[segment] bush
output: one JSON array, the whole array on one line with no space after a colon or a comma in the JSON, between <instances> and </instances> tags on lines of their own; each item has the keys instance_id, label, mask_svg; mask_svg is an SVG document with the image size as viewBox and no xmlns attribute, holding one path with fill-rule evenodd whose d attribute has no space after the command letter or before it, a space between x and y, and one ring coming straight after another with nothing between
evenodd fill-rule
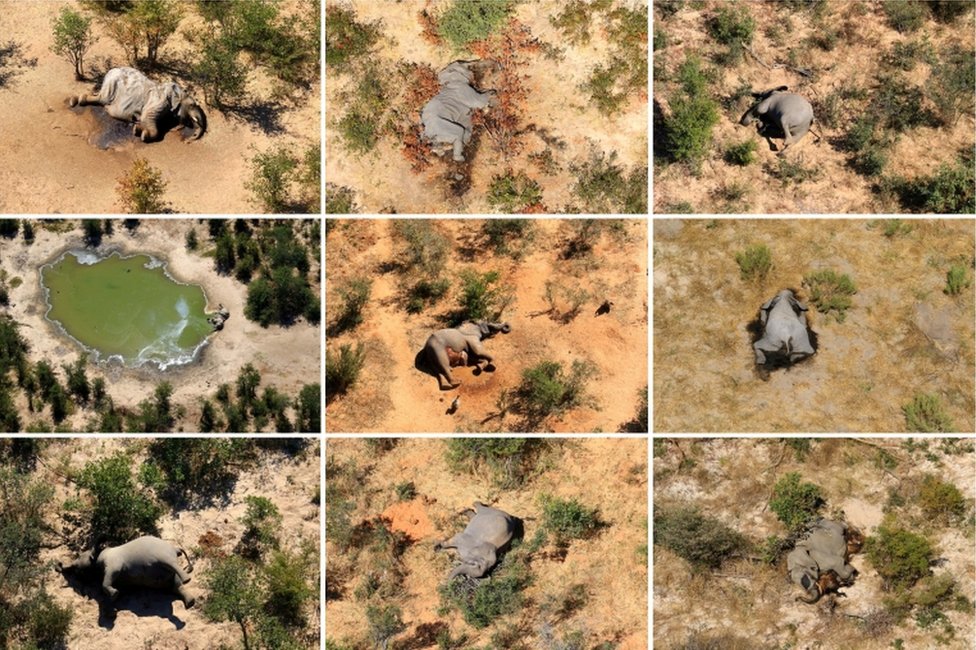
<instances>
[{"instance_id":1,"label":"bush","mask_svg":"<svg viewBox=\"0 0 976 650\"><path fill-rule=\"evenodd\" d=\"M175 0L141 0L134 7L129 15L146 41L148 68L154 68L157 62L159 50L176 31L183 17L183 10L180 3Z\"/></svg>"},{"instance_id":2,"label":"bush","mask_svg":"<svg viewBox=\"0 0 976 650\"><path fill-rule=\"evenodd\" d=\"M326 64L340 72L349 70L354 60L368 53L380 36L380 23L360 23L355 20L356 16L354 11L335 4L326 4Z\"/></svg>"},{"instance_id":3,"label":"bush","mask_svg":"<svg viewBox=\"0 0 976 650\"><path fill-rule=\"evenodd\" d=\"M608 157L601 152L593 151L587 160L581 163L574 163L569 166L577 179L572 192L582 203L582 211L595 214L606 213L641 214L647 212L647 167L633 167L628 176L617 162L617 154L613 151Z\"/></svg>"},{"instance_id":4,"label":"bush","mask_svg":"<svg viewBox=\"0 0 976 650\"><path fill-rule=\"evenodd\" d=\"M907 430L911 432L950 432L954 430L953 423L944 409L940 400L936 395L926 394L917 394L910 403L901 407L905 416Z\"/></svg>"},{"instance_id":5,"label":"bush","mask_svg":"<svg viewBox=\"0 0 976 650\"><path fill-rule=\"evenodd\" d=\"M921 40L897 42L893 44L891 52L883 56L882 60L885 64L907 72L913 70L920 60L933 66L936 61L931 43L927 37Z\"/></svg>"},{"instance_id":6,"label":"bush","mask_svg":"<svg viewBox=\"0 0 976 650\"><path fill-rule=\"evenodd\" d=\"M116 191L123 209L126 213L141 214L157 214L169 211L169 206L162 198L167 186L167 182L163 180L161 171L151 166L146 159L141 157L135 159L128 173L119 178Z\"/></svg>"},{"instance_id":7,"label":"bush","mask_svg":"<svg viewBox=\"0 0 976 650\"><path fill-rule=\"evenodd\" d=\"M565 546L573 539L585 539L594 535L599 529L601 525L598 515L598 510L587 508L574 499L568 500L543 495L539 498L542 506L542 528L554 537L557 545Z\"/></svg>"},{"instance_id":8,"label":"bush","mask_svg":"<svg viewBox=\"0 0 976 650\"><path fill-rule=\"evenodd\" d=\"M550 24L561 32L564 38L570 43L576 45L584 45L590 42L590 28L594 7L585 0L571 0L565 3L561 12L555 15L550 15L549 20Z\"/></svg>"},{"instance_id":9,"label":"bush","mask_svg":"<svg viewBox=\"0 0 976 650\"><path fill-rule=\"evenodd\" d=\"M148 457L141 470L144 481L154 485L162 496L172 503L188 499L195 499L227 494L232 486L237 474L235 467L239 466L250 445L250 441L242 439L182 438L161 438L153 441L148 447Z\"/></svg>"},{"instance_id":10,"label":"bush","mask_svg":"<svg viewBox=\"0 0 976 650\"><path fill-rule=\"evenodd\" d=\"M526 482L534 471L537 456L549 446L549 442L539 439L513 438L461 438L447 440L446 459L455 471L476 471L484 465L492 472L494 482L504 488L514 488Z\"/></svg>"},{"instance_id":11,"label":"bush","mask_svg":"<svg viewBox=\"0 0 976 650\"><path fill-rule=\"evenodd\" d=\"M399 256L403 260L404 270L414 270L421 275L430 278L439 277L443 271L447 256L451 248L451 243L434 225L430 220L422 219L400 219L392 221L393 231L406 247Z\"/></svg>"},{"instance_id":12,"label":"bush","mask_svg":"<svg viewBox=\"0 0 976 650\"><path fill-rule=\"evenodd\" d=\"M366 354L364 343L358 343L354 351L351 344L345 344L340 346L338 355L334 355L327 347L326 354L326 401L331 402L334 397L346 393L352 385L354 385L365 362Z\"/></svg>"},{"instance_id":13,"label":"bush","mask_svg":"<svg viewBox=\"0 0 976 650\"><path fill-rule=\"evenodd\" d=\"M265 213L279 213L291 211L292 205L289 199L289 190L294 172L300 164L298 160L286 147L279 147L255 154L251 161L251 181L245 184L253 196L253 202L260 206Z\"/></svg>"},{"instance_id":14,"label":"bush","mask_svg":"<svg viewBox=\"0 0 976 650\"><path fill-rule=\"evenodd\" d=\"M512 243L518 244L514 249L521 250L527 241L531 239L533 232L533 224L531 219L515 218L497 218L493 219L486 219L482 227L482 231L487 238L487 244L496 254L513 254Z\"/></svg>"},{"instance_id":15,"label":"bush","mask_svg":"<svg viewBox=\"0 0 976 650\"><path fill-rule=\"evenodd\" d=\"M438 18L438 33L459 51L473 41L484 39L504 23L515 4L509 0L454 0L450 7Z\"/></svg>"},{"instance_id":16,"label":"bush","mask_svg":"<svg viewBox=\"0 0 976 650\"><path fill-rule=\"evenodd\" d=\"M395 491L398 501L408 501L413 500L417 495L416 485L412 482L405 482L395 485Z\"/></svg>"},{"instance_id":17,"label":"bush","mask_svg":"<svg viewBox=\"0 0 976 650\"><path fill-rule=\"evenodd\" d=\"M335 325L335 333L352 329L363 322L362 311L368 303L371 294L372 280L364 277L356 277L345 281L337 289L341 302L340 312Z\"/></svg>"},{"instance_id":18,"label":"bush","mask_svg":"<svg viewBox=\"0 0 976 650\"><path fill-rule=\"evenodd\" d=\"M925 6L915 0L885 0L883 8L890 26L900 33L909 33L918 30L924 22L926 13Z\"/></svg>"},{"instance_id":19,"label":"bush","mask_svg":"<svg viewBox=\"0 0 976 650\"><path fill-rule=\"evenodd\" d=\"M940 22L947 23L953 22L959 17L969 12L972 8L972 3L955 0L926 0L927 6L935 19Z\"/></svg>"},{"instance_id":20,"label":"bush","mask_svg":"<svg viewBox=\"0 0 976 650\"><path fill-rule=\"evenodd\" d=\"M678 73L684 90L671 100L671 115L663 121L665 153L671 160L679 162L687 161L696 165L703 159L712 137L712 129L719 122L718 106L706 93L707 78L701 68L700 59L692 55L680 66Z\"/></svg>"},{"instance_id":21,"label":"bush","mask_svg":"<svg viewBox=\"0 0 976 650\"><path fill-rule=\"evenodd\" d=\"M741 166L746 166L753 162L755 153L757 146L755 141L751 140L747 141L727 147L723 157L726 163Z\"/></svg>"},{"instance_id":22,"label":"bush","mask_svg":"<svg viewBox=\"0 0 976 650\"><path fill-rule=\"evenodd\" d=\"M139 403L137 412L127 416L126 423L128 431L145 433L156 432L168 432L173 428L176 418L172 409L171 398L173 390L172 385L166 381L158 384L151 399L144 400Z\"/></svg>"},{"instance_id":23,"label":"bush","mask_svg":"<svg viewBox=\"0 0 976 650\"><path fill-rule=\"evenodd\" d=\"M719 568L723 562L746 547L747 542L744 537L719 521L702 515L697 508L686 506L672 509L654 508L653 543L668 549L691 564L693 572Z\"/></svg>"},{"instance_id":24,"label":"bush","mask_svg":"<svg viewBox=\"0 0 976 650\"><path fill-rule=\"evenodd\" d=\"M968 288L972 283L967 270L963 265L952 265L947 273L946 286L943 292L949 295L957 295L961 293L963 289Z\"/></svg>"},{"instance_id":25,"label":"bush","mask_svg":"<svg viewBox=\"0 0 976 650\"><path fill-rule=\"evenodd\" d=\"M926 94L936 106L936 111L942 123L947 126L953 126L961 115L973 113L972 91L976 83L976 54L970 49L955 46L943 49L939 62L933 65L932 73L926 85Z\"/></svg>"},{"instance_id":26,"label":"bush","mask_svg":"<svg viewBox=\"0 0 976 650\"><path fill-rule=\"evenodd\" d=\"M91 530L94 535L109 545L126 543L142 534L158 534L156 520L162 515L162 509L145 491L136 487L131 470L131 459L122 452L113 456L86 464L77 480L78 486L89 491L92 497Z\"/></svg>"},{"instance_id":27,"label":"bush","mask_svg":"<svg viewBox=\"0 0 976 650\"><path fill-rule=\"evenodd\" d=\"M262 276L248 284L247 299L245 306L245 316L250 320L258 322L263 328L274 324L288 326L294 323L299 317L309 315L311 306L318 309L319 304L306 279L287 266L272 269L270 276Z\"/></svg>"},{"instance_id":28,"label":"bush","mask_svg":"<svg viewBox=\"0 0 976 650\"><path fill-rule=\"evenodd\" d=\"M887 591L899 591L911 588L917 581L929 574L929 566L935 556L935 552L929 541L923 536L895 526L891 521L885 521L877 530L877 534L865 540L864 551L868 559L878 572L882 579L882 588Z\"/></svg>"},{"instance_id":29,"label":"bush","mask_svg":"<svg viewBox=\"0 0 976 650\"><path fill-rule=\"evenodd\" d=\"M817 485L810 483L800 483L801 477L799 473L792 472L786 474L774 485L772 498L769 503L770 508L791 533L803 529L808 523L817 518L821 509L825 503L820 489Z\"/></svg>"},{"instance_id":30,"label":"bush","mask_svg":"<svg viewBox=\"0 0 976 650\"><path fill-rule=\"evenodd\" d=\"M278 537L281 529L282 517L278 509L273 502L264 497L250 495L245 498L246 512L240 521L246 527L236 551L246 558L254 560L259 558L265 549L277 549L279 544Z\"/></svg>"},{"instance_id":31,"label":"bush","mask_svg":"<svg viewBox=\"0 0 976 650\"><path fill-rule=\"evenodd\" d=\"M537 423L551 415L558 415L590 401L585 392L585 385L596 372L594 364L575 359L567 376L561 364L553 361L543 361L522 371L522 382L514 390L515 403L512 410L525 416L530 423Z\"/></svg>"},{"instance_id":32,"label":"bush","mask_svg":"<svg viewBox=\"0 0 976 650\"><path fill-rule=\"evenodd\" d=\"M377 648L386 648L391 638L406 629L401 617L401 609L394 605L386 605L382 606L368 605L366 612L368 635Z\"/></svg>"},{"instance_id":33,"label":"bush","mask_svg":"<svg viewBox=\"0 0 976 650\"><path fill-rule=\"evenodd\" d=\"M97 40L91 30L91 19L79 13L68 7L62 7L57 17L53 22L53 42L51 49L55 54L65 57L75 67L75 80L80 81L84 80L83 59L87 52Z\"/></svg>"},{"instance_id":34,"label":"bush","mask_svg":"<svg viewBox=\"0 0 976 650\"><path fill-rule=\"evenodd\" d=\"M768 247L764 244L756 244L748 247L743 251L735 255L736 261L740 269L740 275L743 280L764 280L766 276L772 267L771 253Z\"/></svg>"},{"instance_id":35,"label":"bush","mask_svg":"<svg viewBox=\"0 0 976 650\"><path fill-rule=\"evenodd\" d=\"M905 208L914 212L942 214L963 214L976 212L976 172L971 164L960 161L956 166L942 165L934 176L917 178L912 180L897 178L887 179L882 188L896 193Z\"/></svg>"},{"instance_id":36,"label":"bush","mask_svg":"<svg viewBox=\"0 0 976 650\"><path fill-rule=\"evenodd\" d=\"M510 169L506 174L494 176L489 186L487 198L489 205L493 208L505 213L520 213L541 211L542 206L542 191L540 185L521 171L515 174Z\"/></svg>"},{"instance_id":37,"label":"bush","mask_svg":"<svg viewBox=\"0 0 976 650\"><path fill-rule=\"evenodd\" d=\"M283 624L292 627L304 624L303 610L307 601L315 597L317 590L311 589L307 577L319 564L311 562L312 554L299 553L293 554L282 551L275 551L264 569L264 575L267 585L267 596L265 609Z\"/></svg>"},{"instance_id":38,"label":"bush","mask_svg":"<svg viewBox=\"0 0 976 650\"><path fill-rule=\"evenodd\" d=\"M942 481L939 477L930 474L925 476L922 482L918 497L918 503L927 521L936 522L942 525L947 525L961 521L965 518L967 507L965 498L961 491L953 484Z\"/></svg>"},{"instance_id":39,"label":"bush","mask_svg":"<svg viewBox=\"0 0 976 650\"><path fill-rule=\"evenodd\" d=\"M718 42L728 46L727 52L720 56L721 62L730 64L738 61L742 57L745 47L751 43L755 29L755 22L747 6L736 4L722 4L717 12L707 23L709 34Z\"/></svg>"},{"instance_id":40,"label":"bush","mask_svg":"<svg viewBox=\"0 0 976 650\"><path fill-rule=\"evenodd\" d=\"M477 629L482 629L488 626L497 618L511 614L521 609L524 601L522 591L532 582L527 570L520 564L503 562L501 566L495 569L491 579L479 581L472 591L464 580L452 580L439 589L442 601L460 609L465 621Z\"/></svg>"},{"instance_id":41,"label":"bush","mask_svg":"<svg viewBox=\"0 0 976 650\"><path fill-rule=\"evenodd\" d=\"M239 60L239 50L227 35L210 33L202 39L200 54L190 74L203 90L205 99L208 103L222 110L245 97L248 68Z\"/></svg>"},{"instance_id":42,"label":"bush","mask_svg":"<svg viewBox=\"0 0 976 650\"><path fill-rule=\"evenodd\" d=\"M898 76L888 75L881 78L872 100L872 110L877 112L887 128L900 133L915 127L929 125L932 121L932 116L923 106L924 95L921 89Z\"/></svg>"},{"instance_id":43,"label":"bush","mask_svg":"<svg viewBox=\"0 0 976 650\"><path fill-rule=\"evenodd\" d=\"M204 576L203 581L210 594L203 604L202 610L205 617L213 622L231 621L237 623L242 633L245 648L249 648L248 626L259 615L261 607L261 594L250 564L242 558L231 555L216 562Z\"/></svg>"},{"instance_id":44,"label":"bush","mask_svg":"<svg viewBox=\"0 0 976 650\"><path fill-rule=\"evenodd\" d=\"M307 433L322 433L321 420L321 387L319 383L303 385L295 404L296 416L295 428L298 432Z\"/></svg>"},{"instance_id":45,"label":"bush","mask_svg":"<svg viewBox=\"0 0 976 650\"><path fill-rule=\"evenodd\" d=\"M497 320L509 300L503 287L495 286L499 279L499 274L495 270L480 274L469 269L461 271L462 292L459 311L455 318L458 323L468 320Z\"/></svg>"},{"instance_id":46,"label":"bush","mask_svg":"<svg viewBox=\"0 0 976 650\"><path fill-rule=\"evenodd\" d=\"M825 269L808 274L802 282L810 291L810 300L822 314L831 315L839 322L844 322L846 315L846 310L852 306L851 296L856 293L856 288L850 277L845 274L839 274L832 270Z\"/></svg>"},{"instance_id":47,"label":"bush","mask_svg":"<svg viewBox=\"0 0 976 650\"><path fill-rule=\"evenodd\" d=\"M69 607L60 607L42 586L41 591L32 594L9 607L4 603L4 610L0 615L0 644L5 644L9 637L14 643L13 647L33 649L58 648L67 647L66 642L74 612ZM0 597L0 602L6 600Z\"/></svg>"},{"instance_id":48,"label":"bush","mask_svg":"<svg viewBox=\"0 0 976 650\"><path fill-rule=\"evenodd\" d=\"M352 214L358 211L355 202L355 195L352 189L330 183L326 183L325 214Z\"/></svg>"},{"instance_id":49,"label":"bush","mask_svg":"<svg viewBox=\"0 0 976 650\"><path fill-rule=\"evenodd\" d=\"M44 521L44 515L54 494L53 487L43 481L35 480L12 468L0 465L0 492L3 496L3 506L0 510L0 565L5 569L0 574L0 601L9 593L15 592L23 585L31 584L44 570L39 558L42 539L48 528Z\"/></svg>"}]
</instances>

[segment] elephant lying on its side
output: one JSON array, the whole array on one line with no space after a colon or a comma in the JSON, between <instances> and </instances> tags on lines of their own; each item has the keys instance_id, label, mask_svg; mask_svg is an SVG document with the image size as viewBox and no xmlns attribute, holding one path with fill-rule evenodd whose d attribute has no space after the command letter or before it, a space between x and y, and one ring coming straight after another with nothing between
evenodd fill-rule
<instances>
[{"instance_id":1,"label":"elephant lying on its side","mask_svg":"<svg viewBox=\"0 0 976 650\"><path fill-rule=\"evenodd\" d=\"M108 600L104 610L110 617L115 615L114 605L120 589L141 587L174 591L187 608L193 607L195 599L189 595L184 586L189 580L193 567L185 551L157 537L143 536L120 546L101 549L82 553L77 559L66 565L59 562L56 568L58 572L68 577L75 576L86 582L93 581L98 583ZM188 568L184 571L177 560L182 554L187 560Z\"/></svg>"},{"instance_id":2,"label":"elephant lying on its side","mask_svg":"<svg viewBox=\"0 0 976 650\"><path fill-rule=\"evenodd\" d=\"M69 99L69 106L102 105L111 117L128 122L133 122L133 134L146 142L161 139L167 129L177 125L195 128L192 139L196 140L203 136L207 127L206 117L200 106L175 83L156 83L136 69L125 67L110 69L105 76L98 94L75 95Z\"/></svg>"},{"instance_id":3,"label":"elephant lying on its side","mask_svg":"<svg viewBox=\"0 0 976 650\"><path fill-rule=\"evenodd\" d=\"M471 112L475 109L481 109L490 105L494 98L495 91L480 92L471 85L474 79L473 69L479 63L458 61L449 65L437 74L441 87L439 93L424 105L421 114L424 139L431 142L435 155L443 155L445 148L452 148L454 161L464 161L463 147L470 142L472 133Z\"/></svg>"},{"instance_id":4,"label":"elephant lying on its side","mask_svg":"<svg viewBox=\"0 0 976 650\"><path fill-rule=\"evenodd\" d=\"M485 505L480 502L474 502L473 515L464 531L442 542L435 544L434 551L453 548L457 550L461 564L450 572L448 581L459 575L477 578L484 577L496 563L498 550L506 546L515 532L515 518L505 512Z\"/></svg>"},{"instance_id":5,"label":"elephant lying on its side","mask_svg":"<svg viewBox=\"0 0 976 650\"><path fill-rule=\"evenodd\" d=\"M849 527L844 523L821 519L813 527L808 537L797 543L794 549L787 557L787 569L790 580L804 589L806 595L796 597L799 601L811 604L816 602L829 590L837 591L839 587L852 585L858 571L848 563L851 556L859 551L863 542L863 537L859 531Z\"/></svg>"},{"instance_id":6,"label":"elephant lying on its side","mask_svg":"<svg viewBox=\"0 0 976 650\"><path fill-rule=\"evenodd\" d=\"M765 137L771 149L775 150L770 138L784 138L784 143L777 155L782 155L788 147L801 139L810 129L814 120L813 107L803 96L785 92L787 85L761 93L751 93L758 101L740 118L740 124L746 126L759 119L758 133Z\"/></svg>"},{"instance_id":7,"label":"elephant lying on its side","mask_svg":"<svg viewBox=\"0 0 976 650\"><path fill-rule=\"evenodd\" d=\"M756 364L761 365L776 362L787 364L795 363L815 353L808 330L806 316L807 307L797 300L792 290L784 289L760 307L760 320L763 336L753 344Z\"/></svg>"},{"instance_id":8,"label":"elephant lying on its side","mask_svg":"<svg viewBox=\"0 0 976 650\"><path fill-rule=\"evenodd\" d=\"M425 344L424 348L418 356L418 360L423 359L427 370L436 376L440 386L442 375L446 380L449 388L456 388L461 382L454 379L450 370L451 366L461 365L472 362L479 366L481 360L486 360L489 365L493 362L493 357L485 349L481 342L499 332L508 333L512 329L508 323L494 323L486 321L467 321L456 328L442 329L431 334ZM457 363L463 359L463 364Z\"/></svg>"}]
</instances>

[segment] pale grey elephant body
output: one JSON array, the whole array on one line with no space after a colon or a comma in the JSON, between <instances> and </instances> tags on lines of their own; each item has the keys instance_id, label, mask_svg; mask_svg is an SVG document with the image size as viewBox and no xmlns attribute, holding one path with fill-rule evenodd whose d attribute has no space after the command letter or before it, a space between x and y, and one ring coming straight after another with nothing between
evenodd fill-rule
<instances>
[{"instance_id":1,"label":"pale grey elephant body","mask_svg":"<svg viewBox=\"0 0 976 650\"><path fill-rule=\"evenodd\" d=\"M503 511L475 502L473 509L474 515L468 523L464 531L434 546L436 551L453 548L457 550L461 564L450 572L448 581L461 574L475 579L485 576L496 563L498 551L509 543L515 531L515 518Z\"/></svg>"},{"instance_id":2,"label":"pale grey elephant body","mask_svg":"<svg viewBox=\"0 0 976 650\"><path fill-rule=\"evenodd\" d=\"M102 592L109 598L108 611L114 613L112 605L117 598L120 589L137 588L149 588L173 591L188 609L194 605L195 599L189 595L184 586L189 580L193 567L185 551L157 537L144 536L119 546L83 553L76 560L66 565L58 564L57 570L66 575L75 575L84 580L96 580L101 586ZM187 560L188 568L184 571L178 559L182 554Z\"/></svg>"},{"instance_id":3,"label":"pale grey elephant body","mask_svg":"<svg viewBox=\"0 0 976 650\"><path fill-rule=\"evenodd\" d=\"M814 354L815 350L811 342L807 326L806 312L808 308L797 300L793 292L788 289L784 289L760 307L760 320L763 330L763 336L753 344L756 364L761 366L767 362L767 356L793 363Z\"/></svg>"},{"instance_id":4,"label":"pale grey elephant body","mask_svg":"<svg viewBox=\"0 0 976 650\"><path fill-rule=\"evenodd\" d=\"M424 138L432 144L437 155L442 155L446 147L452 149L454 161L464 161L463 148L470 142L473 128L471 114L473 110L488 107L495 91L479 92L472 85L474 78L470 63L458 61L450 64L437 75L442 88L423 108L421 114Z\"/></svg>"},{"instance_id":5,"label":"pale grey elephant body","mask_svg":"<svg viewBox=\"0 0 976 650\"><path fill-rule=\"evenodd\" d=\"M786 86L761 93L752 93L758 101L740 118L740 125L748 126L759 119L758 131L773 148L770 138L784 138L784 144L779 153L783 153L787 147L800 140L811 128L814 118L812 105L802 96L785 92Z\"/></svg>"},{"instance_id":6,"label":"pale grey elephant body","mask_svg":"<svg viewBox=\"0 0 976 650\"><path fill-rule=\"evenodd\" d=\"M487 321L467 321L456 328L442 329L434 332L426 341L423 352L428 370L437 375L439 385L442 375L451 388L460 385L460 381L455 381L450 369L463 358L465 364L471 362L478 364L484 359L490 365L493 361L493 356L487 352L482 341L493 336L498 332L507 333L512 329L508 323L495 323Z\"/></svg>"},{"instance_id":7,"label":"pale grey elephant body","mask_svg":"<svg viewBox=\"0 0 976 650\"><path fill-rule=\"evenodd\" d=\"M794 549L787 555L787 568L789 580L802 587L807 594L806 598L800 597L803 602L814 603L823 593L823 588L817 585L822 575L832 571L840 585L851 585L857 570L849 564L848 527L845 523L821 519L813 526L808 537L797 543Z\"/></svg>"},{"instance_id":8,"label":"pale grey elephant body","mask_svg":"<svg viewBox=\"0 0 976 650\"><path fill-rule=\"evenodd\" d=\"M133 134L140 137L145 142L160 139L169 125L177 124L194 128L193 139L200 139L206 130L206 117L202 110L190 96L178 85L171 82L159 83L151 80L135 68L112 68L105 76L98 93L76 96L69 99L69 105L103 105L110 117L134 123Z\"/></svg>"}]
</instances>

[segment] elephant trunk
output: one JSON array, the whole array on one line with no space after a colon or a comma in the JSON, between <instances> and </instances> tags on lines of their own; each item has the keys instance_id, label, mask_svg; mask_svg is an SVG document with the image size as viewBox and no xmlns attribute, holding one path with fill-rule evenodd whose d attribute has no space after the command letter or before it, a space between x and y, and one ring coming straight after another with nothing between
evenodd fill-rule
<instances>
[{"instance_id":1,"label":"elephant trunk","mask_svg":"<svg viewBox=\"0 0 976 650\"><path fill-rule=\"evenodd\" d=\"M200 139L205 133L207 129L207 121L206 116L202 109L194 102L191 101L184 104L181 114L181 119L182 123L195 129L192 138L194 140Z\"/></svg>"},{"instance_id":2,"label":"elephant trunk","mask_svg":"<svg viewBox=\"0 0 976 650\"><path fill-rule=\"evenodd\" d=\"M751 124L755 121L756 117L756 110L757 104L745 112L740 119L739 124L743 126L747 126Z\"/></svg>"},{"instance_id":3,"label":"elephant trunk","mask_svg":"<svg viewBox=\"0 0 976 650\"><path fill-rule=\"evenodd\" d=\"M796 600L809 604L814 604L818 602L822 595L819 585L815 581L806 592L806 596L798 596Z\"/></svg>"}]
</instances>

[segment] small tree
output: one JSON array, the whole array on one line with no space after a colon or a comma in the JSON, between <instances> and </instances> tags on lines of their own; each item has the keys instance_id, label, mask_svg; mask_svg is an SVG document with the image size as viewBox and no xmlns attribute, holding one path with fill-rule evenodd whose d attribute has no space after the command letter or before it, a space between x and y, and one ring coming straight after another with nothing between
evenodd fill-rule
<instances>
[{"instance_id":1,"label":"small tree","mask_svg":"<svg viewBox=\"0 0 976 650\"><path fill-rule=\"evenodd\" d=\"M210 596L203 605L203 614L213 622L231 621L237 623L241 631L245 650L250 650L251 644L248 634L248 626L261 612L261 595L250 565L246 560L236 556L229 556L216 564L204 577L204 583L210 592Z\"/></svg>"},{"instance_id":2,"label":"small tree","mask_svg":"<svg viewBox=\"0 0 976 650\"><path fill-rule=\"evenodd\" d=\"M402 621L400 608L394 605L386 605L382 607L370 605L367 608L367 622L370 638L378 649L385 650L389 647L390 639L407 628Z\"/></svg>"},{"instance_id":3,"label":"small tree","mask_svg":"<svg viewBox=\"0 0 976 650\"><path fill-rule=\"evenodd\" d=\"M147 62L150 68L154 68L156 64L159 50L162 46L176 31L183 16L182 6L174 0L142 0L135 7L131 13L131 18L145 37L147 49Z\"/></svg>"},{"instance_id":4,"label":"small tree","mask_svg":"<svg viewBox=\"0 0 976 650\"><path fill-rule=\"evenodd\" d=\"M245 93L247 77L247 69L238 59L239 52L230 39L223 35L218 36L212 33L203 40L201 53L192 73L194 78L203 89L206 101L219 108L226 108L228 102L241 98Z\"/></svg>"},{"instance_id":5,"label":"small tree","mask_svg":"<svg viewBox=\"0 0 976 650\"><path fill-rule=\"evenodd\" d=\"M799 530L808 522L816 517L824 503L819 487L811 483L801 483L800 473L792 472L783 476L775 485L773 489L773 496L769 503L770 508L791 532Z\"/></svg>"},{"instance_id":6,"label":"small tree","mask_svg":"<svg viewBox=\"0 0 976 650\"><path fill-rule=\"evenodd\" d=\"M296 429L301 432L310 433L322 432L321 421L321 386L317 383L303 385L295 404L296 416Z\"/></svg>"},{"instance_id":7,"label":"small tree","mask_svg":"<svg viewBox=\"0 0 976 650\"><path fill-rule=\"evenodd\" d=\"M201 433L207 433L215 431L218 427L217 413L211 401L206 399L203 401L199 425Z\"/></svg>"},{"instance_id":8,"label":"small tree","mask_svg":"<svg viewBox=\"0 0 976 650\"><path fill-rule=\"evenodd\" d=\"M157 529L156 522L163 511L150 496L137 487L132 477L130 458L122 453L110 457L88 463L82 471L77 481L79 486L88 490L92 496L91 531L108 543L124 543L142 534L155 534Z\"/></svg>"},{"instance_id":9,"label":"small tree","mask_svg":"<svg viewBox=\"0 0 976 650\"><path fill-rule=\"evenodd\" d=\"M87 354L82 354L74 364L64 364L62 367L65 372L68 392L76 397L83 404L87 403L91 396L91 385L87 377L86 368L88 358Z\"/></svg>"},{"instance_id":10,"label":"small tree","mask_svg":"<svg viewBox=\"0 0 976 650\"><path fill-rule=\"evenodd\" d=\"M260 383L261 377L259 372L250 362L242 367L239 373L236 384L236 393L238 398L243 404L248 405L254 402L257 397L257 389Z\"/></svg>"},{"instance_id":11,"label":"small tree","mask_svg":"<svg viewBox=\"0 0 976 650\"><path fill-rule=\"evenodd\" d=\"M136 214L157 214L168 211L168 205L162 198L167 186L167 182L163 180L161 171L151 166L146 159L140 157L135 160L129 172L120 177L117 192L121 205L126 212Z\"/></svg>"},{"instance_id":12,"label":"small tree","mask_svg":"<svg viewBox=\"0 0 976 650\"><path fill-rule=\"evenodd\" d=\"M193 251L197 250L199 243L197 234L195 228L191 227L187 232L185 237L185 241L187 250Z\"/></svg>"},{"instance_id":13,"label":"small tree","mask_svg":"<svg viewBox=\"0 0 976 650\"><path fill-rule=\"evenodd\" d=\"M23 226L22 234L25 244L29 245L33 243L35 238L34 229L33 225L31 224L30 220L25 220Z\"/></svg>"},{"instance_id":14,"label":"small tree","mask_svg":"<svg viewBox=\"0 0 976 650\"><path fill-rule=\"evenodd\" d=\"M51 50L56 54L64 57L75 66L75 80L80 81L85 80L83 67L84 57L97 39L91 32L91 19L68 7L63 7L53 22L54 41Z\"/></svg>"},{"instance_id":15,"label":"small tree","mask_svg":"<svg viewBox=\"0 0 976 650\"><path fill-rule=\"evenodd\" d=\"M84 235L84 239L86 246L97 248L101 243L103 233L101 223L98 219L83 219L82 223Z\"/></svg>"},{"instance_id":16,"label":"small tree","mask_svg":"<svg viewBox=\"0 0 976 650\"><path fill-rule=\"evenodd\" d=\"M251 181L245 184L254 196L253 201L260 206L264 212L271 213L287 212L290 207L288 195L293 173L298 166L299 161L287 148L279 147L255 155L251 162L252 172Z\"/></svg>"}]
</instances>

